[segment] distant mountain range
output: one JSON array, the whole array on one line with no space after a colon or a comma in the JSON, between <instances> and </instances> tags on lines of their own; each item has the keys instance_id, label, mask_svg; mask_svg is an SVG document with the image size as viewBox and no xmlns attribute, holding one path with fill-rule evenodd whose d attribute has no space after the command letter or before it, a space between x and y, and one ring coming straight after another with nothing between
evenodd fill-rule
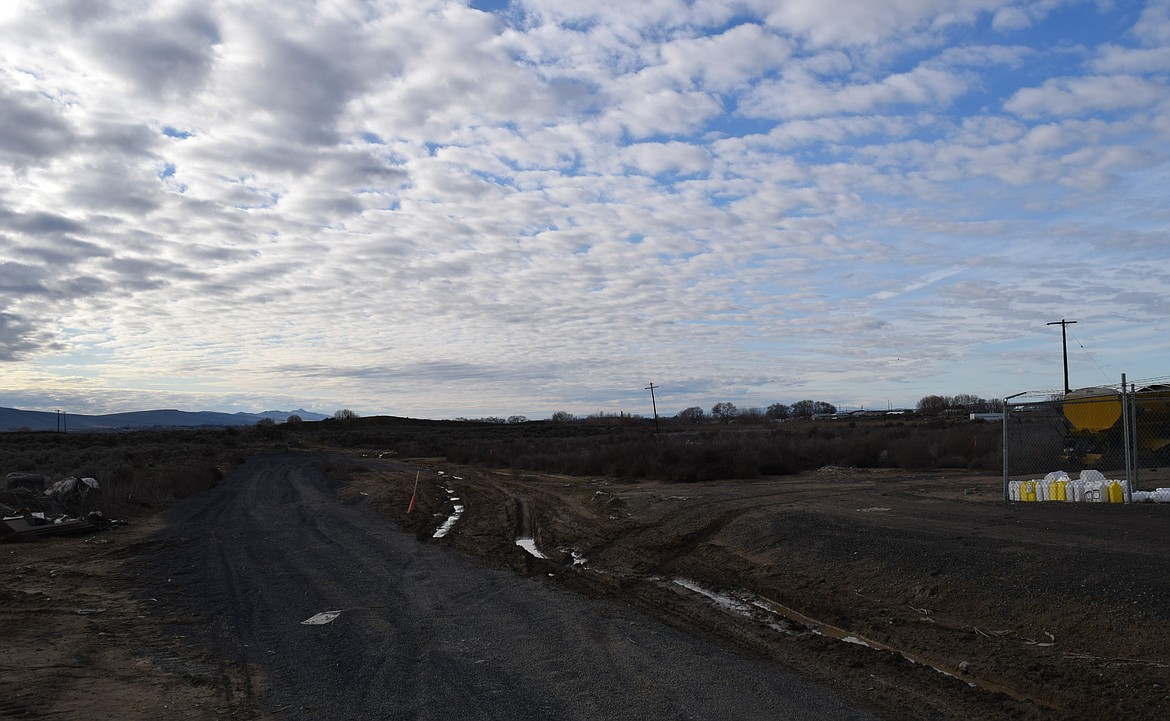
<instances>
[{"instance_id":1,"label":"distant mountain range","mask_svg":"<svg viewBox=\"0 0 1170 721\"><path fill-rule=\"evenodd\" d=\"M265 411L261 413L227 413L206 411L190 412L171 409L142 411L101 415L60 414L52 412L32 411L7 408L0 408L0 433L23 430L50 431L65 429L69 431L107 431L152 428L175 428L239 426L254 425L263 419L271 419L279 423L285 422L290 415L296 415L305 421L320 421L330 416L299 409L292 411Z\"/></svg>"}]
</instances>

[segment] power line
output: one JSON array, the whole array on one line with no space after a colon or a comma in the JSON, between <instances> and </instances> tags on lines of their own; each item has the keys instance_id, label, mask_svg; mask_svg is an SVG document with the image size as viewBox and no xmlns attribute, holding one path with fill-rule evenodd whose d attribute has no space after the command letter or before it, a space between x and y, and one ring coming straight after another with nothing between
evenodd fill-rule
<instances>
[{"instance_id":1,"label":"power line","mask_svg":"<svg viewBox=\"0 0 1170 721\"><path fill-rule=\"evenodd\" d=\"M1106 380L1107 382L1110 381L1109 377L1103 369L1101 368L1092 355L1085 347L1081 341L1070 331L1070 334L1074 336L1074 340Z\"/></svg>"}]
</instances>

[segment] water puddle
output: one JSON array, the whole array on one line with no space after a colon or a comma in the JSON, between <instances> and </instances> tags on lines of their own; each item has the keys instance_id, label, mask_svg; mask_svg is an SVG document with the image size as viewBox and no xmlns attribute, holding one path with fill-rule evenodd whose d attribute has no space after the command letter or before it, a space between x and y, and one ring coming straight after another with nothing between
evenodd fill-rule
<instances>
[{"instance_id":1,"label":"water puddle","mask_svg":"<svg viewBox=\"0 0 1170 721\"><path fill-rule=\"evenodd\" d=\"M689 580L680 578L674 579L674 583L706 597L722 609L726 611L750 618L752 617L749 605L728 595L710 591Z\"/></svg>"},{"instance_id":2,"label":"water puddle","mask_svg":"<svg viewBox=\"0 0 1170 721\"><path fill-rule=\"evenodd\" d=\"M957 670L942 668L920 657L897 648L875 641L815 619L777 602L742 591L731 594L714 592L686 579L674 579L674 583L706 597L723 610L757 621L763 620L768 626L779 632L792 633L781 625L759 618L753 609L786 619L808 629L813 633L863 647L893 653L913 663L928 667L946 676L960 680L971 686L994 692L1000 692L1018 700L1030 702L1046 707L1046 702L1022 692L974 677Z\"/></svg>"},{"instance_id":3,"label":"water puddle","mask_svg":"<svg viewBox=\"0 0 1170 721\"><path fill-rule=\"evenodd\" d=\"M455 503L452 514L446 520L433 534L433 538L441 538L447 535L448 533L464 512L465 507L459 503ZM455 490L448 488L443 489L448 493L449 500L453 502L459 501L461 497L453 495Z\"/></svg>"},{"instance_id":4,"label":"water puddle","mask_svg":"<svg viewBox=\"0 0 1170 721\"><path fill-rule=\"evenodd\" d=\"M461 516L465 509L462 505L456 504L453 509L453 513L446 520L433 534L433 538L442 538L448 533Z\"/></svg>"},{"instance_id":5,"label":"water puddle","mask_svg":"<svg viewBox=\"0 0 1170 721\"><path fill-rule=\"evenodd\" d=\"M542 553L537 547L534 539L528 537L516 538L515 544L527 550L526 551L530 554L535 557L543 559L547 559L547 556Z\"/></svg>"}]
</instances>

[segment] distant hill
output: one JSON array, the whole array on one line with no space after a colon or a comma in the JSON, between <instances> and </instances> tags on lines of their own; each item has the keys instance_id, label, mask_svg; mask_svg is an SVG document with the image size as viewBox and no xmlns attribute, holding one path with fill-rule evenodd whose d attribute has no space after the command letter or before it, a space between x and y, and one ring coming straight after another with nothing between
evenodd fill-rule
<instances>
[{"instance_id":1,"label":"distant hill","mask_svg":"<svg viewBox=\"0 0 1170 721\"><path fill-rule=\"evenodd\" d=\"M166 409L99 415L66 414L63 420L67 431L106 431L151 428L174 428L240 426L253 425L265 418L284 423L290 415L298 415L303 421L319 421L330 416L299 409L292 411L265 411L261 413L227 413L206 411L194 412ZM59 430L61 420L56 413L5 408L0 408L0 433L22 430L45 431Z\"/></svg>"}]
</instances>

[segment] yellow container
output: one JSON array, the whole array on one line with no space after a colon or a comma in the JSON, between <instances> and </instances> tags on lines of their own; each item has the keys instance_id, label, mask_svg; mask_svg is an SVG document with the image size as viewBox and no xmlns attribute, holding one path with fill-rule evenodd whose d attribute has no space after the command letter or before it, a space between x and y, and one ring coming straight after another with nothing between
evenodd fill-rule
<instances>
[{"instance_id":1,"label":"yellow container","mask_svg":"<svg viewBox=\"0 0 1170 721\"><path fill-rule=\"evenodd\" d=\"M1067 501L1067 481L1054 481L1052 485L1050 496L1050 500L1055 501Z\"/></svg>"},{"instance_id":2,"label":"yellow container","mask_svg":"<svg viewBox=\"0 0 1170 721\"><path fill-rule=\"evenodd\" d=\"M1124 495L1122 487L1118 481L1114 480L1109 483L1107 488L1108 502L1113 503L1124 503Z\"/></svg>"},{"instance_id":3,"label":"yellow container","mask_svg":"<svg viewBox=\"0 0 1170 721\"><path fill-rule=\"evenodd\" d=\"M1033 502L1036 501L1036 481L1025 481L1022 486L1021 491L1021 501L1029 501Z\"/></svg>"},{"instance_id":4,"label":"yellow container","mask_svg":"<svg viewBox=\"0 0 1170 721\"><path fill-rule=\"evenodd\" d=\"M1112 428L1121 419L1122 409L1120 395L1117 391L1109 388L1091 388L1077 390L1065 396L1062 408L1064 415L1076 431L1098 432Z\"/></svg>"}]
</instances>

